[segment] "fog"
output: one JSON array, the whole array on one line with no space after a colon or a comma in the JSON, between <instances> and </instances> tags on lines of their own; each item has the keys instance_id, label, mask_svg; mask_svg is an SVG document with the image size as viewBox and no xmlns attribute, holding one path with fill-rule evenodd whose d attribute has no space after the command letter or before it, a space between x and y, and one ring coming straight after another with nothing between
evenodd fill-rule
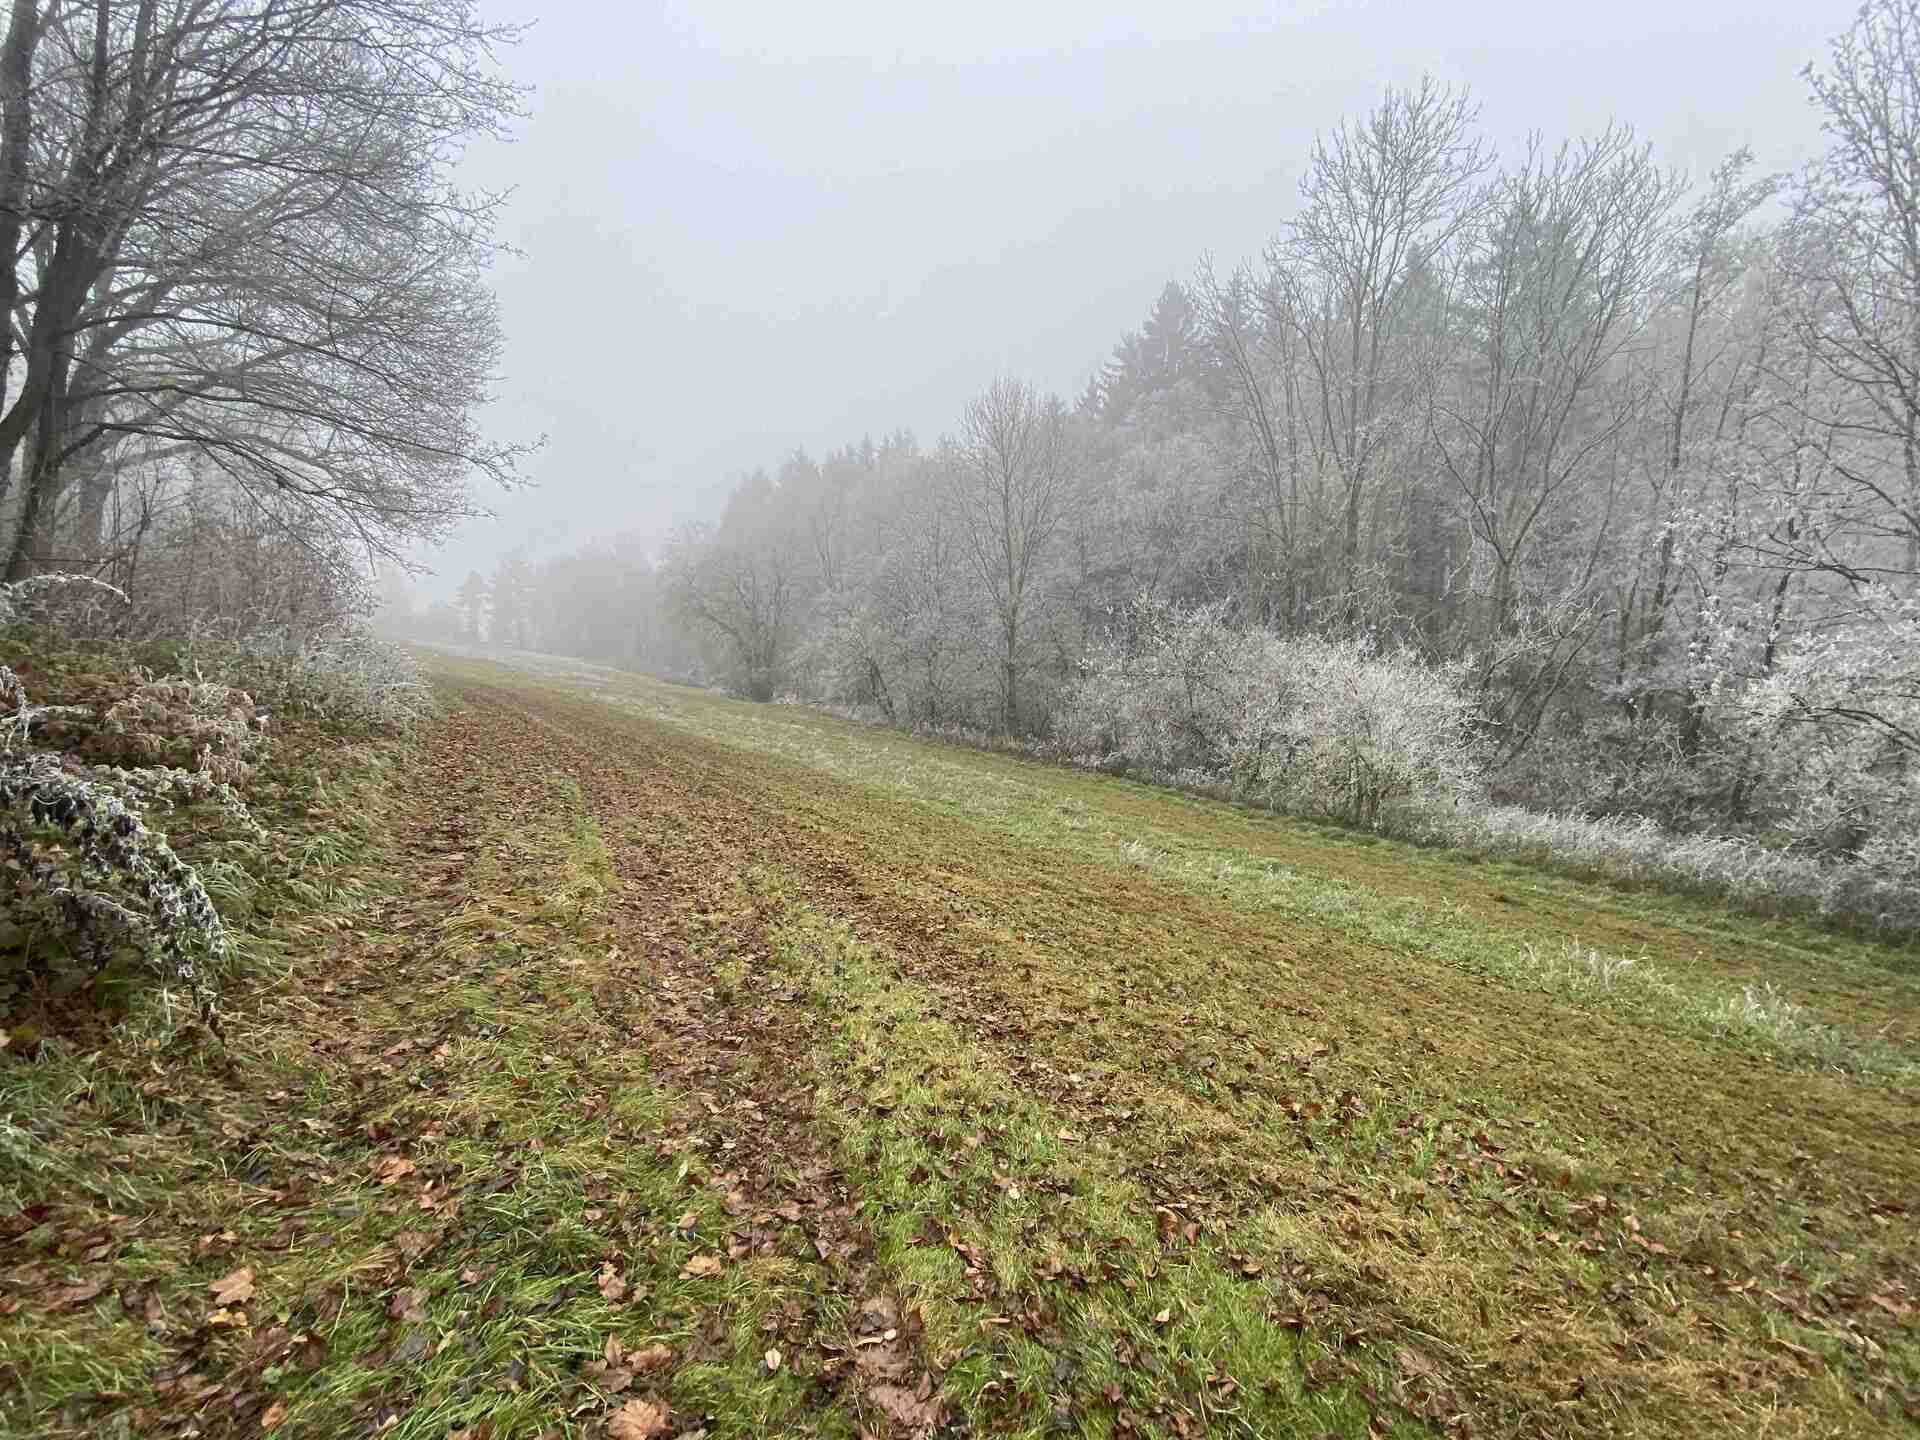
<instances>
[{"instance_id":1,"label":"fog","mask_svg":"<svg viewBox=\"0 0 1920 1440\"><path fill-rule=\"evenodd\" d=\"M712 513L741 471L905 427L927 442L952 427L965 399L1000 372L1072 395L1162 289L1209 251L1227 263L1255 253L1290 211L1298 165L1312 135L1424 72L1473 90L1486 132L1510 146L1535 129L1553 141L1626 120L1672 165L1696 176L1743 144L1767 170L1800 165L1821 141L1799 72L1852 15L1842 0L1704 0L1588 7L1495 3L1286 5L1071 3L914 7L880 3L640 5L568 2L547 8L505 64L534 93L514 142L475 149L462 167L469 185L513 190L501 234L514 249L495 274L508 344L488 431L505 440L547 436L520 492L479 496L496 511L423 556L438 595L518 546L535 557L620 531L662 538L676 522ZM528 18L532 6L501 0L499 18Z\"/></svg>"}]
</instances>

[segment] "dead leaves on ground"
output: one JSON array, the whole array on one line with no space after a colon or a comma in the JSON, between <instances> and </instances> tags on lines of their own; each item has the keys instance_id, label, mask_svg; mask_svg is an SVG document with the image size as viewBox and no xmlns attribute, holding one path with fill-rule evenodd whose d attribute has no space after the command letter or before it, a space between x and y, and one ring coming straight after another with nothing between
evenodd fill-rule
<instances>
[{"instance_id":1,"label":"dead leaves on ground","mask_svg":"<svg viewBox=\"0 0 1920 1440\"><path fill-rule=\"evenodd\" d=\"M635 1351L628 1351L619 1337L610 1335L606 1341L600 1358L590 1362L583 1369L584 1375L609 1394L617 1395L628 1388L636 1378L658 1372L672 1363L674 1353L667 1345L656 1343Z\"/></svg>"},{"instance_id":2,"label":"dead leaves on ground","mask_svg":"<svg viewBox=\"0 0 1920 1440\"><path fill-rule=\"evenodd\" d=\"M424 1323L427 1318L426 1302L429 1296L425 1290L417 1288L403 1288L395 1293L389 1302L387 1312L390 1318L409 1323Z\"/></svg>"},{"instance_id":3,"label":"dead leaves on ground","mask_svg":"<svg viewBox=\"0 0 1920 1440\"><path fill-rule=\"evenodd\" d=\"M866 1393L866 1399L896 1424L909 1430L930 1431L941 1423L944 1412L941 1402L933 1397L931 1376L923 1376L918 1387L913 1389L891 1384L875 1384Z\"/></svg>"},{"instance_id":4,"label":"dead leaves on ground","mask_svg":"<svg viewBox=\"0 0 1920 1440\"><path fill-rule=\"evenodd\" d=\"M210 1283L209 1289L215 1302L222 1306L238 1305L252 1299L255 1292L255 1271L250 1267L243 1267L222 1278Z\"/></svg>"},{"instance_id":5,"label":"dead leaves on ground","mask_svg":"<svg viewBox=\"0 0 1920 1440\"><path fill-rule=\"evenodd\" d=\"M386 1156L377 1161L374 1166L374 1174L380 1185L389 1187L394 1185L415 1171L416 1166L413 1161L401 1156Z\"/></svg>"},{"instance_id":6,"label":"dead leaves on ground","mask_svg":"<svg viewBox=\"0 0 1920 1440\"><path fill-rule=\"evenodd\" d=\"M647 1399L635 1399L627 1402L607 1419L605 1430L608 1440L654 1440L669 1433L672 1428L670 1410L664 1402Z\"/></svg>"},{"instance_id":7,"label":"dead leaves on ground","mask_svg":"<svg viewBox=\"0 0 1920 1440\"><path fill-rule=\"evenodd\" d=\"M898 1426L916 1433L930 1432L945 1419L945 1408L937 1396L934 1376L920 1361L916 1348L923 1324L918 1309L902 1314L896 1302L883 1294L865 1299L851 1317L854 1366L864 1400Z\"/></svg>"},{"instance_id":8,"label":"dead leaves on ground","mask_svg":"<svg viewBox=\"0 0 1920 1440\"><path fill-rule=\"evenodd\" d=\"M242 1267L207 1285L215 1306L205 1319L210 1328L241 1329L249 1323L242 1307L255 1296L255 1271L250 1267Z\"/></svg>"},{"instance_id":9,"label":"dead leaves on ground","mask_svg":"<svg viewBox=\"0 0 1920 1440\"><path fill-rule=\"evenodd\" d=\"M54 1288L44 1293L43 1306L51 1312L77 1308L96 1298L107 1288L108 1280L103 1277Z\"/></svg>"}]
</instances>

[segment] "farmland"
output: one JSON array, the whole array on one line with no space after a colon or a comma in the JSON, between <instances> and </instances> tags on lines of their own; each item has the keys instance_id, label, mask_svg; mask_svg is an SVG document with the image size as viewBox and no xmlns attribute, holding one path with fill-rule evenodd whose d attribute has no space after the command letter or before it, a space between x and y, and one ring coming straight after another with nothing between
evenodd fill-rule
<instances>
[{"instance_id":1,"label":"farmland","mask_svg":"<svg viewBox=\"0 0 1920 1440\"><path fill-rule=\"evenodd\" d=\"M1900 1433L1919 1407L1920 967L1911 951L1445 853L583 666L438 661L442 714L371 784L325 900L269 931L273 961L230 1003L225 1059L112 1055L38 1095L74 1118L65 1172L22 1200L67 1196L25 1240L43 1250L0 1330L20 1433L223 1433L552 1434L1507 1435Z\"/></svg>"}]
</instances>

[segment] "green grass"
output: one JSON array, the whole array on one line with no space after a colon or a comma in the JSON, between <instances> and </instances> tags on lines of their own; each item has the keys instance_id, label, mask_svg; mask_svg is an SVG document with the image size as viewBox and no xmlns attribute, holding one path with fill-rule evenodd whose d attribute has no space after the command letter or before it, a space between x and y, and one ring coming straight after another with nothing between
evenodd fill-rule
<instances>
[{"instance_id":1,"label":"green grass","mask_svg":"<svg viewBox=\"0 0 1920 1440\"><path fill-rule=\"evenodd\" d=\"M1074 1114L1016 1089L998 1060L941 1017L939 1000L899 975L850 932L775 892L771 960L807 987L820 1011L834 1018L834 1039L816 1055L814 1078L823 1122L838 1136L844 1161L867 1175L866 1194L884 1260L899 1273L936 1352L952 1357L944 1392L959 1408L990 1408L996 1391L1008 1390L1035 1398L1005 1433L1042 1437L1069 1425L1082 1434L1108 1436L1121 1413L1277 1435L1365 1435L1375 1414L1337 1357L1278 1322L1285 1293L1262 1279L1263 1269L1208 1234L1160 1229L1162 1210L1121 1158ZM1390 1434L1417 1431L1383 1420ZM1376 1366L1358 1373L1384 1385Z\"/></svg>"},{"instance_id":2,"label":"green grass","mask_svg":"<svg viewBox=\"0 0 1920 1440\"><path fill-rule=\"evenodd\" d=\"M714 739L907 797L930 810L1103 864L1124 864L1289 921L1304 921L1391 949L1417 949L1461 968L1555 991L1572 1002L1630 1009L1640 1021L1730 1041L1794 1064L1910 1079L1920 1074L1920 955L1789 921L1742 916L1685 897L1608 891L1506 862L1485 863L1457 855L1002 757L946 747L785 707L747 707L681 689L628 679L613 689L602 680L593 691L601 699ZM1541 962L1541 953L1563 954L1572 947L1632 971L1633 983L1596 987L1576 967ZM1758 1022L1747 992L1761 986L1788 1002L1798 1023ZM1487 904L1464 904L1460 891L1492 894L1495 907L1526 906L1526 919L1489 918Z\"/></svg>"}]
</instances>

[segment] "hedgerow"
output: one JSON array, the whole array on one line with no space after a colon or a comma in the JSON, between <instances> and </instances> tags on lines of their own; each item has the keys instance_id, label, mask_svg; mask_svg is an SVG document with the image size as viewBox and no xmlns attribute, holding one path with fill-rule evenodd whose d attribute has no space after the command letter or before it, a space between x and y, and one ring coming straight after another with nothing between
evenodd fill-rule
<instances>
[{"instance_id":1,"label":"hedgerow","mask_svg":"<svg viewBox=\"0 0 1920 1440\"><path fill-rule=\"evenodd\" d=\"M1752 750L1780 775L1774 787L1797 797L1771 831L1772 836L1677 832L1641 815L1585 815L1493 803L1482 741L1490 721L1476 710L1460 670L1426 664L1409 654L1377 655L1362 644L1234 627L1219 606L1187 609L1142 602L1129 616L1129 634L1097 646L1063 706L1054 740L1068 759L1203 793L1257 803L1281 812L1342 821L1425 843L1520 860L1581 878L1702 895L1762 914L1798 914L1878 935L1920 934L1920 883L1916 883L1916 801L1910 761L1873 726L1815 728L1800 718L1819 707L1839 712L1870 684L1892 689L1909 705L1910 663L1883 645L1815 671L1795 662L1772 689L1753 687L1772 709L1740 694ZM1848 824L1860 840L1850 848L1835 846L1831 836Z\"/></svg>"}]
</instances>

